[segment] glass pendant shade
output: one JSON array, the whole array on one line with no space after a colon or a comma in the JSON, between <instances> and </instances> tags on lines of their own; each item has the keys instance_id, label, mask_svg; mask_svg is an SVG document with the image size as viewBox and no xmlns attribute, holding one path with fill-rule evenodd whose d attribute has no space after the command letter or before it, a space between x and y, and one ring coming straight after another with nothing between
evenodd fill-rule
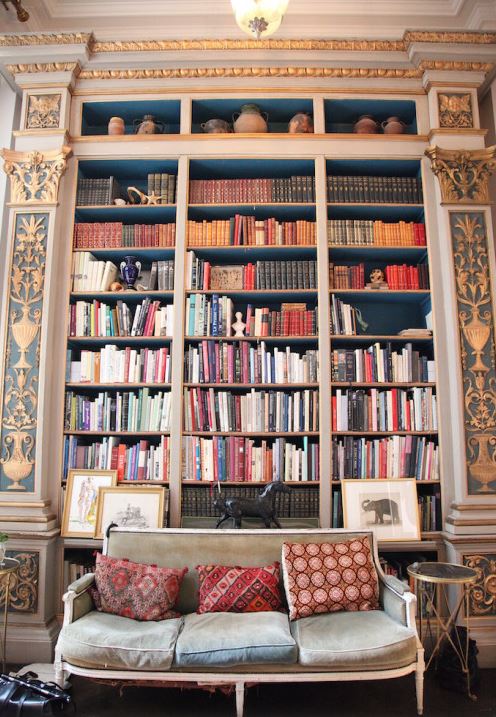
<instances>
[{"instance_id":1,"label":"glass pendant shade","mask_svg":"<svg viewBox=\"0 0 496 717\"><path fill-rule=\"evenodd\" d=\"M231 0L232 6L237 24L246 33L260 39L267 37L277 31L281 23L284 14L289 4L289 0Z\"/></svg>"}]
</instances>

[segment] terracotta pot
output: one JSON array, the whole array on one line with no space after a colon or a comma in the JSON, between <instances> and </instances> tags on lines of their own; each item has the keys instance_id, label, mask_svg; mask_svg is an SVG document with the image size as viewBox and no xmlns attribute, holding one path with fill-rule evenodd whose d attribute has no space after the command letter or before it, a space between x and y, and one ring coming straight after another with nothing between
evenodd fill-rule
<instances>
[{"instance_id":1,"label":"terracotta pot","mask_svg":"<svg viewBox=\"0 0 496 717\"><path fill-rule=\"evenodd\" d=\"M354 133L365 134L374 134L378 133L380 125L371 115L361 115L355 124L353 130Z\"/></svg>"},{"instance_id":2,"label":"terracotta pot","mask_svg":"<svg viewBox=\"0 0 496 717\"><path fill-rule=\"evenodd\" d=\"M393 116L382 122L381 126L385 134L402 134L407 126L399 117Z\"/></svg>"},{"instance_id":3,"label":"terracotta pot","mask_svg":"<svg viewBox=\"0 0 496 717\"><path fill-rule=\"evenodd\" d=\"M125 132L125 124L123 118L115 116L110 119L108 125L108 135L123 135Z\"/></svg>"},{"instance_id":4,"label":"terracotta pot","mask_svg":"<svg viewBox=\"0 0 496 717\"><path fill-rule=\"evenodd\" d=\"M241 113L233 113L233 123L234 133L264 133L268 132L268 124L267 126L268 117L267 113L261 111L259 107L255 104L246 104L241 107Z\"/></svg>"},{"instance_id":5,"label":"terracotta pot","mask_svg":"<svg viewBox=\"0 0 496 717\"><path fill-rule=\"evenodd\" d=\"M293 116L289 122L288 127L288 133L313 133L314 131L313 119L308 113L304 112L299 112Z\"/></svg>"},{"instance_id":6,"label":"terracotta pot","mask_svg":"<svg viewBox=\"0 0 496 717\"><path fill-rule=\"evenodd\" d=\"M203 132L212 134L217 133L232 133L232 128L229 122L222 119L211 119L206 122L200 125Z\"/></svg>"}]
</instances>

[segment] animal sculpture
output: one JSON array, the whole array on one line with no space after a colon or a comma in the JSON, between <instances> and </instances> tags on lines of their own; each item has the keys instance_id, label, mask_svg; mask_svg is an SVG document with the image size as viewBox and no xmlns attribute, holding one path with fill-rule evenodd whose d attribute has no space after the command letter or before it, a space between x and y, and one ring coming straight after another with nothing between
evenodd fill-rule
<instances>
[{"instance_id":1,"label":"animal sculpture","mask_svg":"<svg viewBox=\"0 0 496 717\"><path fill-rule=\"evenodd\" d=\"M241 528L241 522L243 517L257 517L261 519L266 527L270 528L272 523L278 528L282 528L276 514L276 497L277 493L289 493L290 489L285 483L278 481L273 481L264 488L259 495L254 498L235 497L229 498L217 498L214 502L214 506L223 512L217 523L215 528L219 528L227 519L232 518L235 528Z\"/></svg>"}]
</instances>

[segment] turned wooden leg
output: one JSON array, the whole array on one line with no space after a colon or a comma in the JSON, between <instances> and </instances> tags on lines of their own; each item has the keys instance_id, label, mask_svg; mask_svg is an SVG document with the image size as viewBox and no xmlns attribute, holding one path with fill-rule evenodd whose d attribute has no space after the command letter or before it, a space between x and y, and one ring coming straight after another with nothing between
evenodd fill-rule
<instances>
[{"instance_id":1,"label":"turned wooden leg","mask_svg":"<svg viewBox=\"0 0 496 717\"><path fill-rule=\"evenodd\" d=\"M417 711L418 715L423 715L423 695L424 673L424 669L423 665L417 665L417 668L415 674L416 693L417 703Z\"/></svg>"},{"instance_id":2,"label":"turned wooden leg","mask_svg":"<svg viewBox=\"0 0 496 717\"><path fill-rule=\"evenodd\" d=\"M245 686L243 682L238 682L240 683L236 683L236 717L243 717L244 707Z\"/></svg>"}]
</instances>

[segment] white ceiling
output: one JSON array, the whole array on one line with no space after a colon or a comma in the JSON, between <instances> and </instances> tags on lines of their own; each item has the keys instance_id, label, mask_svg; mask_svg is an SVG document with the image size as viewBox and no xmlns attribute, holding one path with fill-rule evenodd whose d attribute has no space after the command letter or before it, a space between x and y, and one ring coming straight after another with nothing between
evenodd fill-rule
<instances>
[{"instance_id":1,"label":"white ceiling","mask_svg":"<svg viewBox=\"0 0 496 717\"><path fill-rule=\"evenodd\" d=\"M7 11L0 2L0 32L30 32L93 31L97 39L183 39L227 38L232 39L245 37L234 22L230 0L22 0L22 4L30 12L30 19L25 23L18 22L13 7ZM400 39L406 29L420 30L461 31L496 31L496 0L290 0L288 11L275 38L327 39L335 38Z\"/></svg>"}]
</instances>

